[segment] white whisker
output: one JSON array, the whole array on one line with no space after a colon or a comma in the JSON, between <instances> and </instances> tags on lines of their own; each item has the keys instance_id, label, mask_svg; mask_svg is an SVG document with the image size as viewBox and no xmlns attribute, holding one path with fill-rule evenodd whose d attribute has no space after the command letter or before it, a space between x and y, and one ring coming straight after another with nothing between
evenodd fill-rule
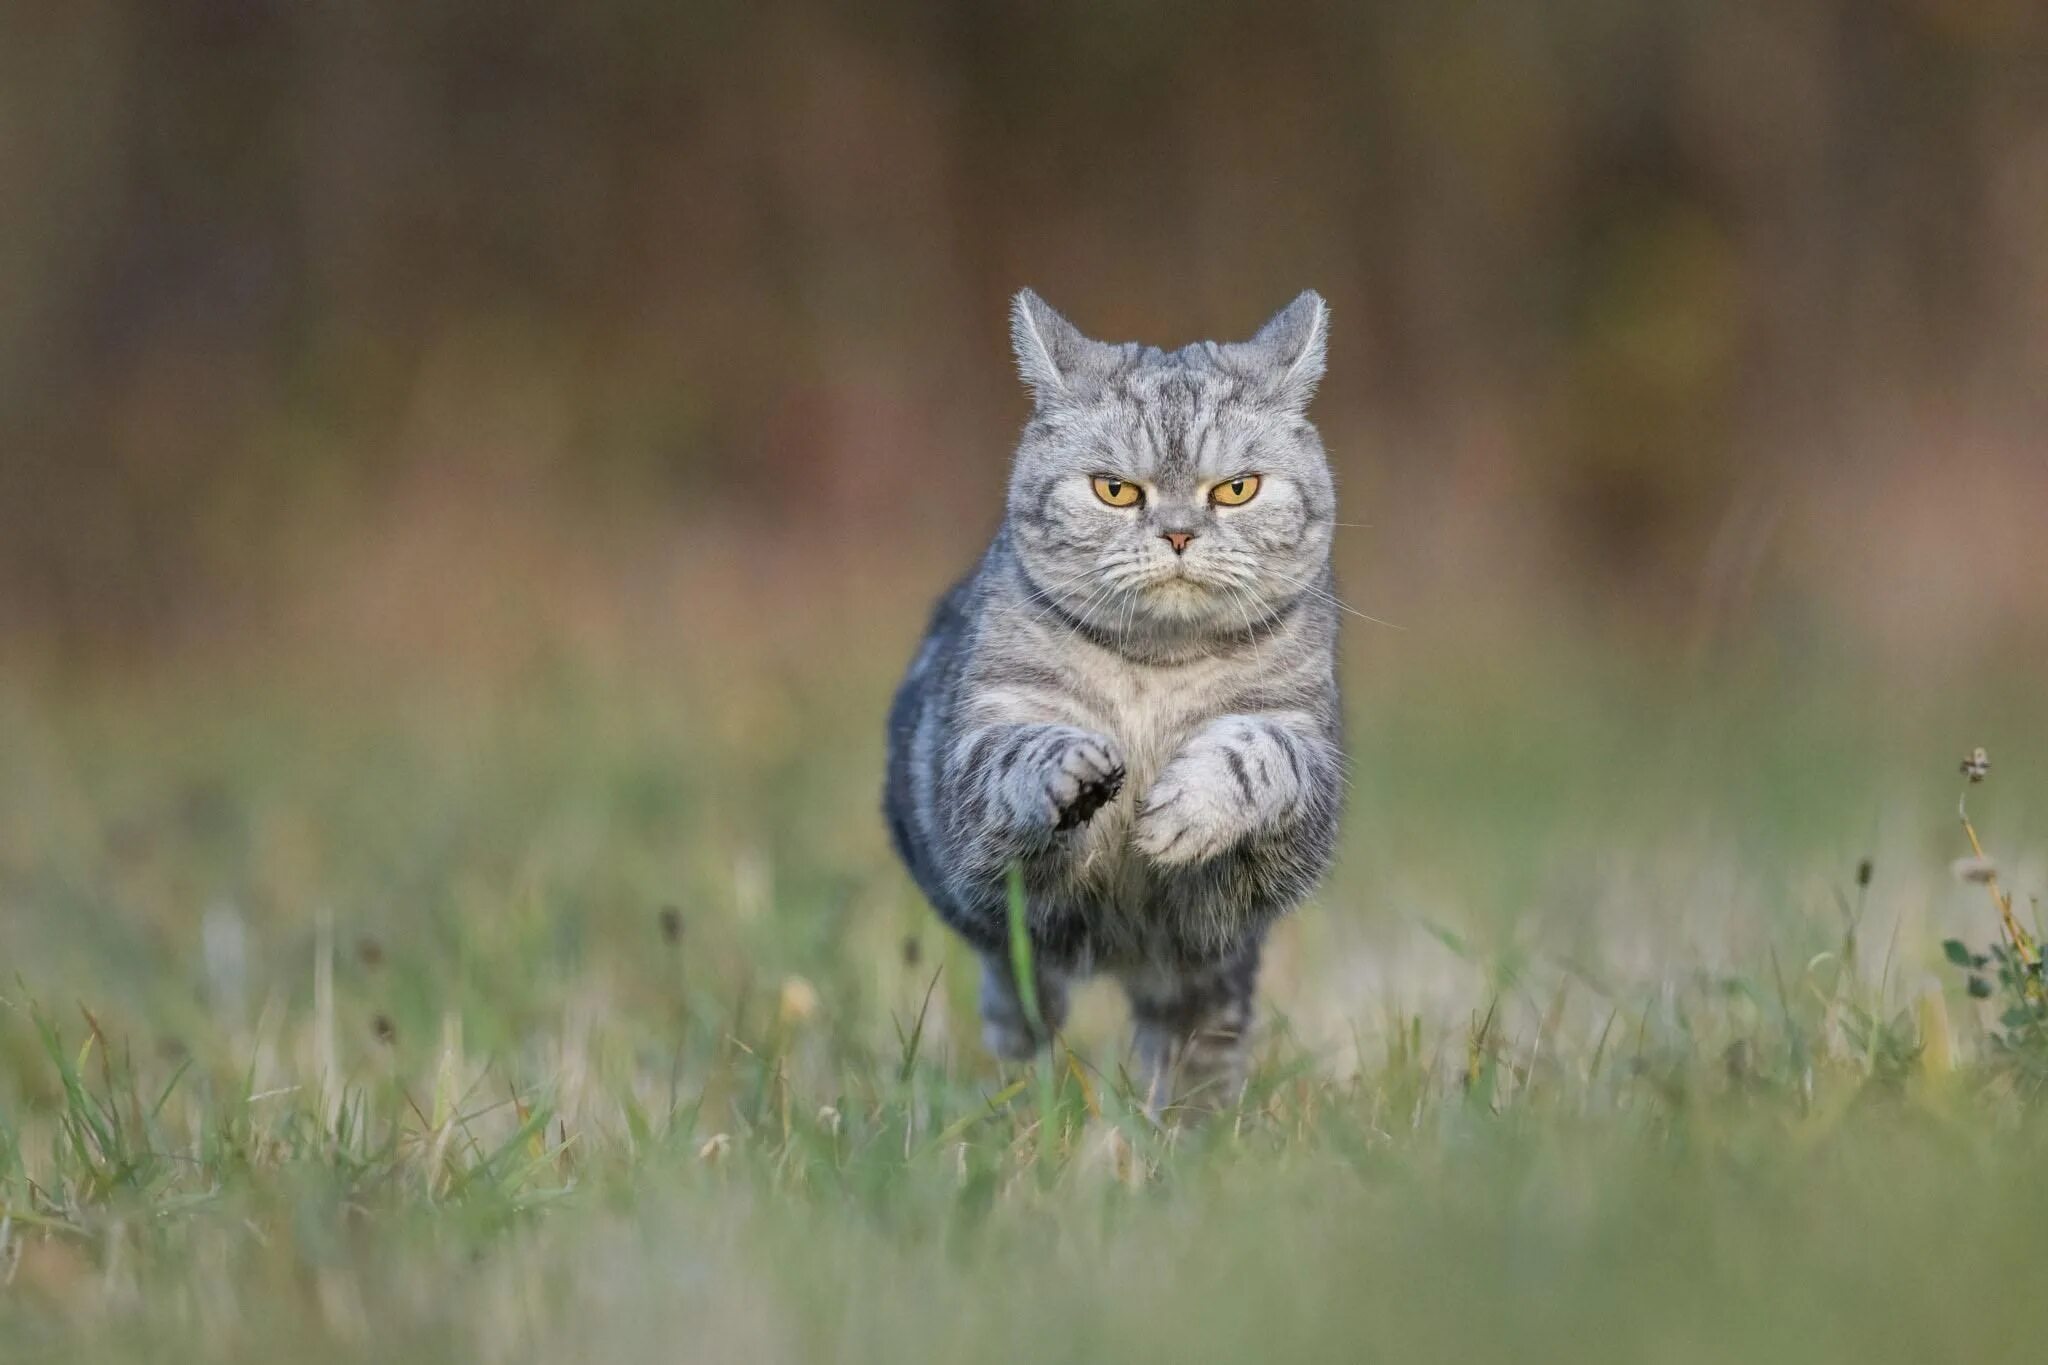
<instances>
[{"instance_id":1,"label":"white whisker","mask_svg":"<svg viewBox=\"0 0 2048 1365\"><path fill-rule=\"evenodd\" d=\"M1360 619L1392 629L1406 631L1406 627L1364 613L1344 602L1332 592L1318 585L1294 578L1277 570L1268 568L1264 571L1341 610Z\"/></svg>"}]
</instances>

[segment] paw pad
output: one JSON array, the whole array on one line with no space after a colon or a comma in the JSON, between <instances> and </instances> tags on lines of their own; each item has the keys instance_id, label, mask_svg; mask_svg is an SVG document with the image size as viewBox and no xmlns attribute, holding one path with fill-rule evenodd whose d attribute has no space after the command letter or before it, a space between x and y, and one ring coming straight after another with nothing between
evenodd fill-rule
<instances>
[{"instance_id":1,"label":"paw pad","mask_svg":"<svg viewBox=\"0 0 2048 1365\"><path fill-rule=\"evenodd\" d=\"M1111 770L1104 777L1083 779L1078 784L1076 794L1060 813L1055 825L1056 831L1066 831L1085 823L1098 810L1118 794L1125 778L1125 770L1120 766Z\"/></svg>"}]
</instances>

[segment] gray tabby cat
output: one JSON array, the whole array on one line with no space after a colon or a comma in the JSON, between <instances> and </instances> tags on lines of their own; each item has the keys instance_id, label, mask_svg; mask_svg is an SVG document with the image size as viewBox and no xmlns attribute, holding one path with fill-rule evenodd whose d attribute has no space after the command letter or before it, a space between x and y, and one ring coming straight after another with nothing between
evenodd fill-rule
<instances>
[{"instance_id":1,"label":"gray tabby cat","mask_svg":"<svg viewBox=\"0 0 2048 1365\"><path fill-rule=\"evenodd\" d=\"M1328 562L1335 510L1331 473L1306 409L1324 369L1327 309L1318 294L1305 292L1245 344L1195 343L1177 351L1090 341L1028 289L1015 297L1011 329L1018 363L1036 401L1013 462L1005 522L977 568L942 599L890 712L886 811L896 849L940 916L982 953L984 1039L997 1054L1021 1058L1041 1044L1028 1025L1007 955L1006 869L1022 866L1043 1019L1058 1028L1072 977L1103 970L1121 979L1135 1013L1137 1074L1154 1108L1173 1096L1228 1101L1242 1085L1260 946L1270 924L1309 894L1330 863L1344 784L1334 650L1339 615Z\"/></svg>"}]
</instances>

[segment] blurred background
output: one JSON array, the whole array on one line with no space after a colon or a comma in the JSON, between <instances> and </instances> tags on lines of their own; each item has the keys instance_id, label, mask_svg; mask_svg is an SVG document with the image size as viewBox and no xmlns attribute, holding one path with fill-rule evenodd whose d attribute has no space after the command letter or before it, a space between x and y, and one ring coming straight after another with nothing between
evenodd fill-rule
<instances>
[{"instance_id":1,"label":"blurred background","mask_svg":"<svg viewBox=\"0 0 2048 1365\"><path fill-rule=\"evenodd\" d=\"M1334 305L1333 363L1319 410L1355 522L1346 586L1363 607L1406 624L1538 588L1639 648L1702 649L1761 630L1865 632L1895 657L2004 648L2048 619L2041 532L2048 514L2048 13L2026 0L1780 0L1776 3L1166 4L652 4L367 6L258 0L18 0L0 24L0 623L6 641L78 658L249 639L316 601L328 628L443 632L496 599L651 581L680 619L711 596L839 593L855 564L930 588L986 537L1023 400L1005 348L1005 298L1030 283L1095 335L1163 343L1244 335L1303 286Z\"/></svg>"},{"instance_id":2,"label":"blurred background","mask_svg":"<svg viewBox=\"0 0 2048 1365\"><path fill-rule=\"evenodd\" d=\"M319 0L12 0L0 28L0 898L0 956L46 983L104 983L120 967L217 1005L250 957L304 987L317 910L415 970L412 1004L380 1004L405 1038L433 1032L454 980L476 991L475 1032L520 976L618 995L668 905L711 992L756 964L808 972L832 1000L896 972L872 997L914 1011L929 920L888 855L874 811L883 706L934 595L987 542L1025 400L1007 351L1006 300L1028 283L1095 336L1167 344L1244 336L1305 286L1332 302L1331 365L1316 410L1341 481L1340 587L1361 612L1345 643L1356 779L1347 853L1310 936L1428 923L1642 967L1755 949L1736 929L1796 905L1833 933L1832 884L1878 847L1899 914L1981 904L1946 887L1956 757L1988 743L2005 787L1986 837L2038 841L2048 782L2039 707L2048 636L2048 10L2028 0L1223 5L1210 3L348 4ZM1274 994L1348 1018L1376 1005L1377 955L1318 951L1316 992L1277 961Z\"/></svg>"}]
</instances>

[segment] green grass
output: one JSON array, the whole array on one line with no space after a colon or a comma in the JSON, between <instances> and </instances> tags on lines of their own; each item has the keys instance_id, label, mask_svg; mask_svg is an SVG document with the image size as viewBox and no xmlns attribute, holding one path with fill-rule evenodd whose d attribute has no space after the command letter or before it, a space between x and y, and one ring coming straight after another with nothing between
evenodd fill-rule
<instances>
[{"instance_id":1,"label":"green grass","mask_svg":"<svg viewBox=\"0 0 2048 1365\"><path fill-rule=\"evenodd\" d=\"M1205 1125L1161 1132L1141 1115L1122 1073L1124 1024L1112 994L1088 993L1049 1068L1000 1069L975 1044L973 963L935 926L887 855L873 806L890 659L726 651L698 660L595 663L559 653L441 671L262 664L122 682L0 682L0 1359L527 1361L1092 1358L2017 1359L2035 1353L2048 1210L2038 1048L2001 1046L2003 1000L1972 1001L1939 944L1995 941L1982 889L1953 882L1955 759L1981 741L2000 763L1971 810L2022 903L2039 885L2048 755L2026 749L2039 698L1990 684L1902 695L1832 661L1783 661L1713 678L1541 648L1468 664L1367 637L1352 665L1356 786L1340 872L1274 943L1259 1064L1243 1106Z\"/></svg>"}]
</instances>

